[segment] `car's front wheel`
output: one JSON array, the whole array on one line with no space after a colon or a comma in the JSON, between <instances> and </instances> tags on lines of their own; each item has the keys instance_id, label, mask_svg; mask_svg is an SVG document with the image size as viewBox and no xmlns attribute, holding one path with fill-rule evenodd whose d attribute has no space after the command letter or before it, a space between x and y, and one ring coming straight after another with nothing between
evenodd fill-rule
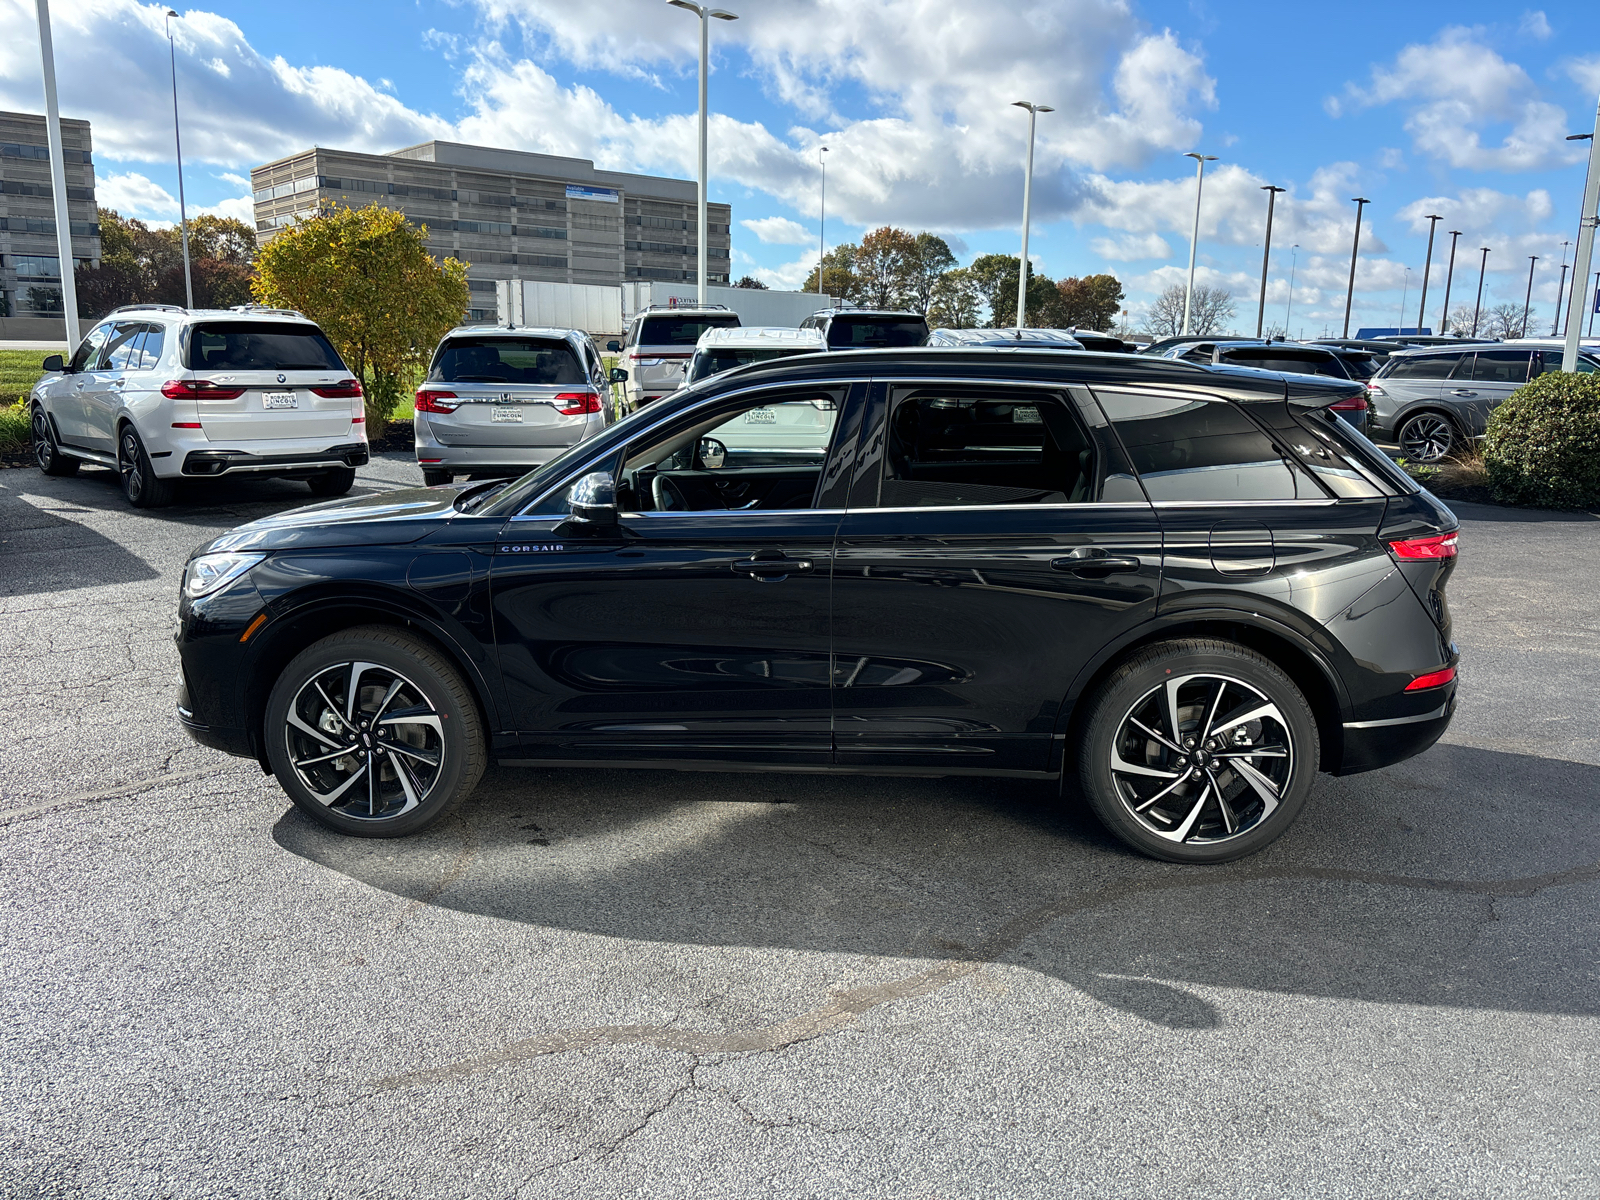
<instances>
[{"instance_id":1,"label":"car's front wheel","mask_svg":"<svg viewBox=\"0 0 1600 1200\"><path fill-rule=\"evenodd\" d=\"M69 476L77 474L80 464L79 460L62 455L47 417L41 405L35 404L32 414L32 438L36 463L43 474L51 476Z\"/></svg>"},{"instance_id":2,"label":"car's front wheel","mask_svg":"<svg viewBox=\"0 0 1600 1200\"><path fill-rule=\"evenodd\" d=\"M366 837L394 837L418 832L450 813L474 787L486 766L485 736L478 709L461 674L431 645L389 627L365 626L330 635L304 650L286 667L274 685L266 707L264 733L269 763L291 801L317 821L343 833Z\"/></svg>"},{"instance_id":3,"label":"car's front wheel","mask_svg":"<svg viewBox=\"0 0 1600 1200\"><path fill-rule=\"evenodd\" d=\"M1209 639L1184 639L1158 643L1137 653L1115 671L1092 698L1079 747L1079 777L1087 800L1106 827L1130 846L1150 856L1174 862L1219 863L1245 856L1274 841L1295 820L1309 793L1320 755L1316 721L1302 693L1283 671L1262 656L1237 644Z\"/></svg>"}]
</instances>

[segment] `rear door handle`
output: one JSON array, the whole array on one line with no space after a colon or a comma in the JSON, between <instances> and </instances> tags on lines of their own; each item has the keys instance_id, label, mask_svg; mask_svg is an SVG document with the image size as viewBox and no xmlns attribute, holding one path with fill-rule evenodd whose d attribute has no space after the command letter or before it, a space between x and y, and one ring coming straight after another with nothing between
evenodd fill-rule
<instances>
[{"instance_id":1,"label":"rear door handle","mask_svg":"<svg viewBox=\"0 0 1600 1200\"><path fill-rule=\"evenodd\" d=\"M1141 559L1134 556L1120 556L1075 551L1072 555L1052 560L1050 565L1053 570L1068 572L1087 578L1101 577L1115 573L1138 572L1142 567Z\"/></svg>"},{"instance_id":2,"label":"rear door handle","mask_svg":"<svg viewBox=\"0 0 1600 1200\"><path fill-rule=\"evenodd\" d=\"M792 574L804 574L813 571L814 563L810 560L789 558L778 556L764 556L732 561L730 568L737 573L743 573L764 582L780 582Z\"/></svg>"},{"instance_id":3,"label":"rear door handle","mask_svg":"<svg viewBox=\"0 0 1600 1200\"><path fill-rule=\"evenodd\" d=\"M1460 397L1474 397L1478 394L1474 391L1465 389L1452 389L1449 394Z\"/></svg>"}]
</instances>

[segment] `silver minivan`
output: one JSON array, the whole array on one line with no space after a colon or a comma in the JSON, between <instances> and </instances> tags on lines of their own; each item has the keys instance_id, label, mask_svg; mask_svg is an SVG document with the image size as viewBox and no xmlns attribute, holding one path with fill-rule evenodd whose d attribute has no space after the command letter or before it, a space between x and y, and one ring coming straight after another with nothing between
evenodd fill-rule
<instances>
[{"instance_id":1,"label":"silver minivan","mask_svg":"<svg viewBox=\"0 0 1600 1200\"><path fill-rule=\"evenodd\" d=\"M609 376L590 337L581 331L546 328L475 326L452 330L435 349L426 378L415 397L415 452L426 486L448 483L458 474L486 476L524 473L605 428Z\"/></svg>"}]
</instances>

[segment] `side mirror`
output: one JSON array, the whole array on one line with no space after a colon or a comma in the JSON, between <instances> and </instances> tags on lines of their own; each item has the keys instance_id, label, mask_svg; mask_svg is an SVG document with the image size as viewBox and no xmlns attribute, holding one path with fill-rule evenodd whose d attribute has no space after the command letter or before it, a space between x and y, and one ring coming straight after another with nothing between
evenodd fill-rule
<instances>
[{"instance_id":1,"label":"side mirror","mask_svg":"<svg viewBox=\"0 0 1600 1200\"><path fill-rule=\"evenodd\" d=\"M608 382L612 384L622 384L627 382L629 377L628 370L621 368L611 368L608 373Z\"/></svg>"},{"instance_id":2,"label":"side mirror","mask_svg":"<svg viewBox=\"0 0 1600 1200\"><path fill-rule=\"evenodd\" d=\"M611 339L606 344L606 350L611 353L616 353L621 351L621 343L615 339Z\"/></svg>"},{"instance_id":3,"label":"side mirror","mask_svg":"<svg viewBox=\"0 0 1600 1200\"><path fill-rule=\"evenodd\" d=\"M41 365L44 372L63 372L65 369L65 364L62 356L58 354L47 356L43 361Z\"/></svg>"},{"instance_id":4,"label":"side mirror","mask_svg":"<svg viewBox=\"0 0 1600 1200\"><path fill-rule=\"evenodd\" d=\"M699 455L701 466L706 469L716 470L723 467L726 459L727 449L724 443L717 439L709 437L703 437L699 444Z\"/></svg>"},{"instance_id":5,"label":"side mirror","mask_svg":"<svg viewBox=\"0 0 1600 1200\"><path fill-rule=\"evenodd\" d=\"M608 532L616 528L618 521L615 480L609 472L593 472L580 478L569 490L570 518L556 531L566 536L585 534L592 536Z\"/></svg>"}]
</instances>

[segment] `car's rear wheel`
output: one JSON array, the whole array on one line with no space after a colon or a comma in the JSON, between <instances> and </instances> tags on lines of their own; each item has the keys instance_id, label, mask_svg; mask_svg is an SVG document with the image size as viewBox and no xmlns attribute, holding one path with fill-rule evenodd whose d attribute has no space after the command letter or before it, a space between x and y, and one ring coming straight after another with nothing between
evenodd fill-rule
<instances>
[{"instance_id":1,"label":"car's rear wheel","mask_svg":"<svg viewBox=\"0 0 1600 1200\"><path fill-rule=\"evenodd\" d=\"M176 491L174 481L158 478L155 474L151 461L134 427L125 423L118 437L118 465L123 491L130 504L139 508L153 508L166 506L172 502Z\"/></svg>"},{"instance_id":2,"label":"car's rear wheel","mask_svg":"<svg viewBox=\"0 0 1600 1200\"><path fill-rule=\"evenodd\" d=\"M419 832L448 814L473 790L486 765L485 739L479 711L461 675L435 648L402 632L378 625L347 630L320 640L298 655L277 678L266 707L264 733L269 762L289 798L313 819L343 833L366 837L394 837Z\"/></svg>"},{"instance_id":3,"label":"car's rear wheel","mask_svg":"<svg viewBox=\"0 0 1600 1200\"><path fill-rule=\"evenodd\" d=\"M1080 745L1079 776L1087 800L1106 827L1127 844L1149 856L1174 862L1219 863L1242 857L1270 844L1290 826L1305 803L1319 760L1318 727L1305 697L1285 673L1264 657L1236 644L1208 639L1182 639L1151 645L1120 666L1092 698Z\"/></svg>"},{"instance_id":4,"label":"car's rear wheel","mask_svg":"<svg viewBox=\"0 0 1600 1200\"><path fill-rule=\"evenodd\" d=\"M1426 463L1438 462L1450 456L1459 441L1455 428L1450 419L1439 413L1423 412L1407 417L1397 429L1396 438L1404 456L1411 461Z\"/></svg>"},{"instance_id":5,"label":"car's rear wheel","mask_svg":"<svg viewBox=\"0 0 1600 1200\"><path fill-rule=\"evenodd\" d=\"M78 472L80 461L62 454L56 441L47 416L41 406L36 404L32 413L32 440L36 462L42 473L51 476L71 476Z\"/></svg>"},{"instance_id":6,"label":"car's rear wheel","mask_svg":"<svg viewBox=\"0 0 1600 1200\"><path fill-rule=\"evenodd\" d=\"M307 482L313 495L328 498L342 496L348 493L354 485L357 473L355 469L346 467L333 469L308 479Z\"/></svg>"},{"instance_id":7,"label":"car's rear wheel","mask_svg":"<svg viewBox=\"0 0 1600 1200\"><path fill-rule=\"evenodd\" d=\"M431 487L452 483L454 478L453 473L446 470L423 469L422 473L424 486Z\"/></svg>"}]
</instances>

